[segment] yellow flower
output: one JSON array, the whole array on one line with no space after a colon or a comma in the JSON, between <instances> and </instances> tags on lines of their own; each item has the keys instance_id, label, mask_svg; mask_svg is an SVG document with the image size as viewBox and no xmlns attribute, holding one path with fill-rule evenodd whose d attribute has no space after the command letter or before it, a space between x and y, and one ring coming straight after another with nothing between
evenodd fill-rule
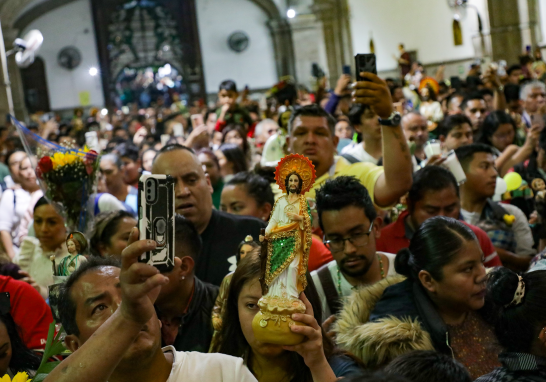
<instances>
[{"instance_id":1,"label":"yellow flower","mask_svg":"<svg viewBox=\"0 0 546 382\"><path fill-rule=\"evenodd\" d=\"M80 158L76 155L67 153L66 155L65 153L65 160L66 164L71 164L75 162L75 161L79 159Z\"/></svg>"},{"instance_id":2,"label":"yellow flower","mask_svg":"<svg viewBox=\"0 0 546 382\"><path fill-rule=\"evenodd\" d=\"M503 216L503 219L506 224L510 226L514 223L515 219L515 217L516 216L507 214Z\"/></svg>"},{"instance_id":3,"label":"yellow flower","mask_svg":"<svg viewBox=\"0 0 546 382\"><path fill-rule=\"evenodd\" d=\"M60 153L58 152L53 155L52 160L53 165L53 169L57 169L59 166L63 166L66 164L65 155L64 153Z\"/></svg>"},{"instance_id":4,"label":"yellow flower","mask_svg":"<svg viewBox=\"0 0 546 382\"><path fill-rule=\"evenodd\" d=\"M27 373L25 372L20 372L16 375L14 376L12 382L27 382L29 379L29 377Z\"/></svg>"},{"instance_id":5,"label":"yellow flower","mask_svg":"<svg viewBox=\"0 0 546 382\"><path fill-rule=\"evenodd\" d=\"M7 374L3 376L0 380L0 382L27 382L29 379L29 377L27 373L25 372L18 372L13 378L13 380L11 380L9 376Z\"/></svg>"}]
</instances>

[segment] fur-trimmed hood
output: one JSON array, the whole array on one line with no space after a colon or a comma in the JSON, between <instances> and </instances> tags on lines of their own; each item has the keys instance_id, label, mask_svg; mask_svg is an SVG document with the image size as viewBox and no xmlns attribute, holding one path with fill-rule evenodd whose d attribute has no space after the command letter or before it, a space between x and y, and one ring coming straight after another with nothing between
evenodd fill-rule
<instances>
[{"instance_id":1,"label":"fur-trimmed hood","mask_svg":"<svg viewBox=\"0 0 546 382\"><path fill-rule=\"evenodd\" d=\"M398 314L385 316L373 314L379 318L370 320L370 316L387 287L403 282L405 278L401 276L393 276L385 279L373 285L359 288L345 301L333 329L336 334L336 341L340 347L350 352L362 360L367 367L372 368L382 367L398 356L414 350L435 350L430 334L425 330L416 313L412 312L405 316ZM408 301L412 298L408 296Z\"/></svg>"}]
</instances>

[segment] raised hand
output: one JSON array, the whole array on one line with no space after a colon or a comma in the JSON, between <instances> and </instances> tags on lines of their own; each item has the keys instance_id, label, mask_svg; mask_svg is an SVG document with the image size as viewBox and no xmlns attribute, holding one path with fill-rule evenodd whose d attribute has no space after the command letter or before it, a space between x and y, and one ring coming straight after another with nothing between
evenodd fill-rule
<instances>
[{"instance_id":1,"label":"raised hand","mask_svg":"<svg viewBox=\"0 0 546 382\"><path fill-rule=\"evenodd\" d=\"M369 105L376 114L381 118L386 119L390 117L394 110L391 94L387 84L376 75L372 73L363 72L359 75L368 81L361 81L354 83L353 92L353 102Z\"/></svg>"},{"instance_id":2,"label":"raised hand","mask_svg":"<svg viewBox=\"0 0 546 382\"><path fill-rule=\"evenodd\" d=\"M335 381L336 378L324 355L322 333L320 326L314 317L313 307L303 292L299 298L304 302L306 309L304 314L297 313L292 315L292 319L308 326L301 326L295 325L291 326L292 332L304 335L307 339L302 344L291 346L283 346L284 350L294 351L301 355L304 359L305 364L308 366L312 374L313 381L317 382L328 381Z\"/></svg>"},{"instance_id":3,"label":"raised hand","mask_svg":"<svg viewBox=\"0 0 546 382\"><path fill-rule=\"evenodd\" d=\"M150 265L138 262L138 258L146 252L155 249L157 244L155 241L138 240L139 232L137 228L133 228L129 238L128 245L122 252L122 263L120 275L122 301L120 307L121 313L124 318L138 323L144 325L154 314L154 303L159 293L162 286L168 283L169 279L158 272L158 269ZM178 262L175 261L175 266L180 266L180 259L176 258Z\"/></svg>"}]
</instances>

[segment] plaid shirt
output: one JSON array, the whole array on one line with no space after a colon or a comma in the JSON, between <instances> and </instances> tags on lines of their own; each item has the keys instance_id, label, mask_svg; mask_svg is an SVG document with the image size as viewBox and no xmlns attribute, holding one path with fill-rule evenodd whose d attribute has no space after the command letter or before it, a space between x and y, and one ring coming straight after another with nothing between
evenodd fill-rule
<instances>
[{"instance_id":1,"label":"plaid shirt","mask_svg":"<svg viewBox=\"0 0 546 382\"><path fill-rule=\"evenodd\" d=\"M477 379L475 382L538 382L542 381L546 382L546 359L529 354L521 353L513 353L507 352L499 355L499 360L503 366L494 370L494 371Z\"/></svg>"}]
</instances>

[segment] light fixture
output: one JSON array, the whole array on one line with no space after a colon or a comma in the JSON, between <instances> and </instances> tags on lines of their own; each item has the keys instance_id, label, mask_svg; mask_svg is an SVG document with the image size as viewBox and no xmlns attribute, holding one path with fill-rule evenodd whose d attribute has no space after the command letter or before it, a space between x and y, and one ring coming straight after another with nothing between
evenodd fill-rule
<instances>
[{"instance_id":1,"label":"light fixture","mask_svg":"<svg viewBox=\"0 0 546 382\"><path fill-rule=\"evenodd\" d=\"M296 11L293 9L291 8L287 10L287 17L291 19L295 17L296 15Z\"/></svg>"},{"instance_id":2,"label":"light fixture","mask_svg":"<svg viewBox=\"0 0 546 382\"><path fill-rule=\"evenodd\" d=\"M98 73L98 69L95 67L91 67L89 70L89 74L92 76L96 76Z\"/></svg>"}]
</instances>

